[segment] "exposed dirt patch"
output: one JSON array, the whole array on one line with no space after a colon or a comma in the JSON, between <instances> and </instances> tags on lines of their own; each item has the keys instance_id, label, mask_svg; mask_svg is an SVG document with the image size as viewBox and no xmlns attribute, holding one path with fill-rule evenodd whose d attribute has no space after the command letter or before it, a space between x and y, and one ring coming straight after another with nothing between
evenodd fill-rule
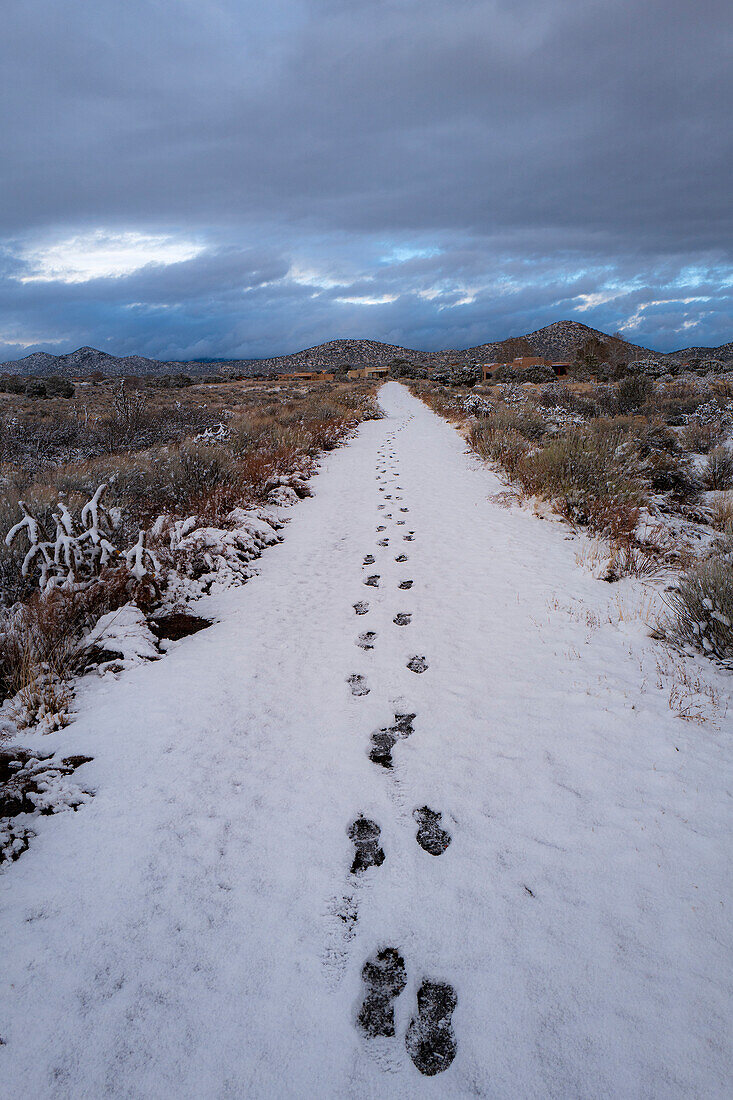
<instances>
[{"instance_id":1,"label":"exposed dirt patch","mask_svg":"<svg viewBox=\"0 0 733 1100\"><path fill-rule=\"evenodd\" d=\"M185 612L175 612L149 620L149 626L158 639L178 640L201 631L213 624L211 620Z\"/></svg>"}]
</instances>

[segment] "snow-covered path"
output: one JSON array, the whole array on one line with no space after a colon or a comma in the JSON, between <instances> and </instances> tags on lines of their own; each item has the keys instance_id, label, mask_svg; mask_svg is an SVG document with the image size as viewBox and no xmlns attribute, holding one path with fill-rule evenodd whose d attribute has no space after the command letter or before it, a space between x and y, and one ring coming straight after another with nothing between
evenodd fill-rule
<instances>
[{"instance_id":1,"label":"snow-covered path","mask_svg":"<svg viewBox=\"0 0 733 1100\"><path fill-rule=\"evenodd\" d=\"M637 627L606 621L614 591L579 569L566 529L492 502L497 480L468 455L459 434L392 382L380 392L388 418L363 425L355 441L327 457L311 498L295 508L282 545L264 553L259 578L208 603L222 622L180 644L164 659L109 681L85 681L77 722L43 742L95 757L76 774L99 793L80 811L46 819L30 850L0 878L0 1095L4 1098L202 1098L593 1097L725 1097L731 1088L730 733L679 721L648 674L655 646ZM405 1037L423 979L450 984L458 998L451 1022L458 1052L446 1072L423 1077L407 1053ZM404 958L407 985L395 999L395 1037L367 1038L358 1025L364 963L387 946ZM353 875L349 827L361 812L380 826L384 863ZM396 736L391 770L369 759L373 732L393 727L398 714L415 714L410 736ZM414 810L436 810L452 843L437 857L417 844ZM426 658L425 672L408 669L412 657Z\"/></svg>"}]
</instances>

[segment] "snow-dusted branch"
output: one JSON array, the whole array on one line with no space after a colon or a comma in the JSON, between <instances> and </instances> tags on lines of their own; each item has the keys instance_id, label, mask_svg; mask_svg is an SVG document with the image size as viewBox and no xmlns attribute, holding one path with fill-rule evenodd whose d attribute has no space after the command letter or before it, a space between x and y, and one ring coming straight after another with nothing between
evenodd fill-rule
<instances>
[{"instance_id":1,"label":"snow-dusted branch","mask_svg":"<svg viewBox=\"0 0 733 1100\"><path fill-rule=\"evenodd\" d=\"M34 517L24 501L19 502L23 518L11 528L4 541L10 547L19 535L24 534L28 541L28 548L21 567L22 575L28 577L37 572L39 586L44 593L56 588L77 589L88 584L104 566L116 561L124 563L132 576L140 582L147 574L160 572L160 565L154 554L145 546L145 532L141 531L137 541L130 549L121 551L112 544L112 522L101 501L107 485L103 482L80 512L80 530L76 529L74 518L66 504L61 500L52 515L55 525L54 537L49 537L38 519Z\"/></svg>"}]
</instances>

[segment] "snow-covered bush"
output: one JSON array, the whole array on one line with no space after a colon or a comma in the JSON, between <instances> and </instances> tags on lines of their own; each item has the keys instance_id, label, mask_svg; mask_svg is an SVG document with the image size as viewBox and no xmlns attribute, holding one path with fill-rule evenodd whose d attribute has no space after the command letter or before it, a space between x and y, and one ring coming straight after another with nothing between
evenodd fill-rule
<instances>
[{"instance_id":1,"label":"snow-covered bush","mask_svg":"<svg viewBox=\"0 0 733 1100\"><path fill-rule=\"evenodd\" d=\"M273 514L264 509L250 510L236 507L226 518L231 529L215 527L197 527L178 539L175 549L175 560L178 571L184 576L200 582L205 590L213 583L220 585L240 584L252 575L251 562L258 558L265 547L281 541L278 530L283 525Z\"/></svg>"},{"instance_id":2,"label":"snow-covered bush","mask_svg":"<svg viewBox=\"0 0 733 1100\"><path fill-rule=\"evenodd\" d=\"M629 376L638 375L646 376L651 379L657 378L670 373L670 361L648 358L636 360L628 364Z\"/></svg>"},{"instance_id":3,"label":"snow-covered bush","mask_svg":"<svg viewBox=\"0 0 733 1100\"><path fill-rule=\"evenodd\" d=\"M508 364L499 366L493 373L493 378L497 381L520 384L529 383L535 384L552 383L556 376L553 368L545 364L535 364L525 368L515 367Z\"/></svg>"},{"instance_id":4,"label":"snow-covered bush","mask_svg":"<svg viewBox=\"0 0 733 1100\"><path fill-rule=\"evenodd\" d=\"M453 365L437 369L433 372L432 380L445 385L459 385L472 387L480 380L480 371L478 367L472 366Z\"/></svg>"},{"instance_id":5,"label":"snow-covered bush","mask_svg":"<svg viewBox=\"0 0 733 1100\"><path fill-rule=\"evenodd\" d=\"M693 569L682 578L677 588L666 597L671 612L665 629L674 639L692 646L709 656L713 656L725 662L733 662L733 560L729 555L712 558Z\"/></svg>"},{"instance_id":6,"label":"snow-covered bush","mask_svg":"<svg viewBox=\"0 0 733 1100\"><path fill-rule=\"evenodd\" d=\"M192 442L208 445L227 443L231 436L231 428L221 421L216 428L208 428L204 431L194 436Z\"/></svg>"},{"instance_id":7,"label":"snow-covered bush","mask_svg":"<svg viewBox=\"0 0 733 1100\"><path fill-rule=\"evenodd\" d=\"M472 394L463 400L463 409L468 415L476 417L486 417L492 414L495 410L495 405L485 397L476 394Z\"/></svg>"},{"instance_id":8,"label":"snow-covered bush","mask_svg":"<svg viewBox=\"0 0 733 1100\"><path fill-rule=\"evenodd\" d=\"M730 405L720 405L715 401L708 401L698 406L693 415L694 419L698 424L705 425L720 423L725 427L730 426L733 421L733 414Z\"/></svg>"},{"instance_id":9,"label":"snow-covered bush","mask_svg":"<svg viewBox=\"0 0 733 1100\"><path fill-rule=\"evenodd\" d=\"M135 544L127 550L119 551L110 540L113 536L113 525L111 517L103 505L102 498L107 486L103 482L81 511L79 521L75 520L66 504L61 499L52 515L56 532L49 537L40 520L34 516L24 501L18 502L24 517L11 528L5 539L6 546L11 546L21 533L25 535L29 546L20 569L24 577L37 577L39 587L45 594L58 587L73 590L85 587L97 576L104 567L124 561L130 574L140 582L147 573L155 573L160 569L155 555L145 546L145 533L141 530Z\"/></svg>"},{"instance_id":10,"label":"snow-covered bush","mask_svg":"<svg viewBox=\"0 0 733 1100\"><path fill-rule=\"evenodd\" d=\"M36 834L33 825L38 817L77 808L90 801L92 794L68 779L70 775L90 758L79 756L58 760L45 754L37 754L15 745L0 748L0 863L16 859L27 849L29 840Z\"/></svg>"},{"instance_id":11,"label":"snow-covered bush","mask_svg":"<svg viewBox=\"0 0 733 1100\"><path fill-rule=\"evenodd\" d=\"M159 655L154 636L142 611L133 603L128 603L123 606L105 614L78 644L77 648L82 657L87 666L92 658L100 673L112 668L117 671L143 661L156 659Z\"/></svg>"}]
</instances>

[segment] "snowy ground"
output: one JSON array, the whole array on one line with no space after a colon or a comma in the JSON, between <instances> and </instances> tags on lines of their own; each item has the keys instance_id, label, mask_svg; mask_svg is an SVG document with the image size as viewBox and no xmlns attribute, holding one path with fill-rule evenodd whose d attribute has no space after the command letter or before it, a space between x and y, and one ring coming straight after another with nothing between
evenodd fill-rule
<instances>
[{"instance_id":1,"label":"snowy ground","mask_svg":"<svg viewBox=\"0 0 733 1100\"><path fill-rule=\"evenodd\" d=\"M42 820L32 848L0 875L0 1095L17 1098L127 1098L660 1097L725 1097L731 1088L730 722L722 719L724 680L705 724L680 721L673 707L675 666L635 619L618 614L636 590L601 584L575 562L579 545L564 527L493 503L498 481L469 454L457 432L392 382L380 392L388 418L364 424L353 443L328 455L311 498L295 506L283 543L265 552L257 579L200 605L220 623L175 645L164 659L109 678L84 680L73 726L43 738L43 747L94 756L74 777L97 795L81 809ZM421 1076L404 1046L418 988L424 979L451 984L458 1001L451 1020L458 1054L445 1073ZM395 1001L395 1038L367 1038L359 1026L363 963L387 946L404 958L407 985ZM384 863L352 875L354 846L346 831L361 812L380 826ZM391 771L370 760L371 734L414 712L411 736L396 739ZM452 843L437 857L419 847L414 809L439 811ZM405 666L417 655L429 664L419 675ZM371 650L355 644L369 630Z\"/></svg>"}]
</instances>

